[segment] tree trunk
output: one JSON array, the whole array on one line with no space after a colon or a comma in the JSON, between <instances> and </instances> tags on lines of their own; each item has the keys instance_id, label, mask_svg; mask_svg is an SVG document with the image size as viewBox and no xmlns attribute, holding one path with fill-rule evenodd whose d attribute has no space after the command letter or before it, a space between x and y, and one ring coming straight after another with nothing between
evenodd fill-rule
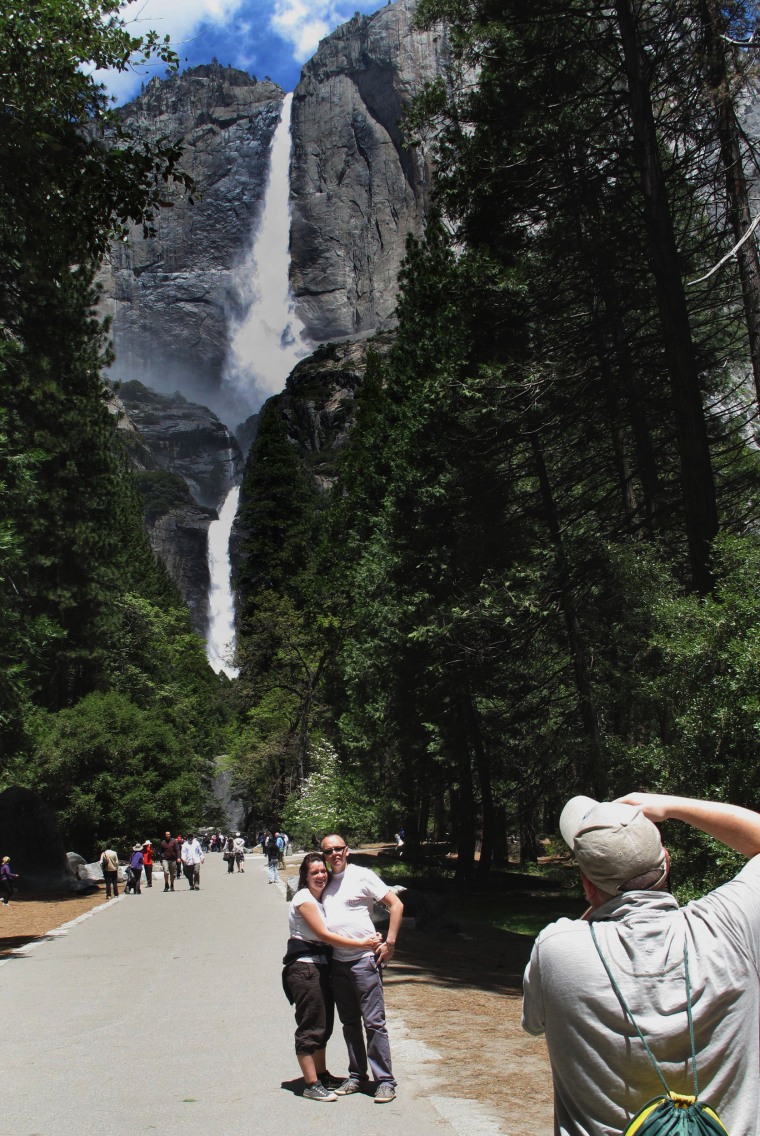
<instances>
[{"instance_id":1,"label":"tree trunk","mask_svg":"<svg viewBox=\"0 0 760 1136\"><path fill-rule=\"evenodd\" d=\"M587 653L576 609L558 516L540 442L535 432L530 439L539 483L544 515L554 548L560 598L573 664L581 718L589 749L589 758L584 770L578 770L579 784L584 785L595 794L602 794L604 783L604 766L601 736L589 669L587 663Z\"/></svg>"},{"instance_id":2,"label":"tree trunk","mask_svg":"<svg viewBox=\"0 0 760 1136\"><path fill-rule=\"evenodd\" d=\"M669 205L649 89L645 77L645 63L631 0L617 0L615 4L628 84L630 114L643 196L650 258L655 284L674 408L686 533L693 585L700 594L710 593L712 580L709 561L711 544L718 530L718 518L713 475L698 373L672 217Z\"/></svg>"},{"instance_id":3,"label":"tree trunk","mask_svg":"<svg viewBox=\"0 0 760 1136\"><path fill-rule=\"evenodd\" d=\"M748 185L745 174L740 143L740 129L737 121L726 54L725 30L720 8L713 0L706 1L699 7L707 58L710 95L715 112L721 159L726 190L726 212L735 245L743 238L752 224ZM760 258L754 235L743 243L737 253L737 258L755 387L757 405L760 410Z\"/></svg>"}]
</instances>

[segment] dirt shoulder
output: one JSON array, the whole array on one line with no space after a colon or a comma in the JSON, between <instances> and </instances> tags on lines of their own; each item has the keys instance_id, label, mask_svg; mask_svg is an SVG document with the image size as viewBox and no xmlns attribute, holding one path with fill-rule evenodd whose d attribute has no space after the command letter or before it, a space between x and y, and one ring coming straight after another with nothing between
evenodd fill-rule
<instances>
[{"instance_id":1,"label":"dirt shoulder","mask_svg":"<svg viewBox=\"0 0 760 1136\"><path fill-rule=\"evenodd\" d=\"M102 886L97 892L84 896L73 897L63 895L35 898L15 895L8 905L0 904L0 958L6 956L15 949L45 937L47 933L73 920L106 902L105 890Z\"/></svg>"},{"instance_id":2,"label":"dirt shoulder","mask_svg":"<svg viewBox=\"0 0 760 1136\"><path fill-rule=\"evenodd\" d=\"M521 1029L522 974L532 946L531 938L485 929L472 936L404 927L392 966L386 972L386 1001L389 1017L398 1011L414 1037L419 1038L441 1055L436 1071L443 1094L472 1098L488 1105L501 1120L505 1132L518 1131L535 1136L548 1136L553 1131L551 1074L544 1040L531 1037Z\"/></svg>"}]
</instances>

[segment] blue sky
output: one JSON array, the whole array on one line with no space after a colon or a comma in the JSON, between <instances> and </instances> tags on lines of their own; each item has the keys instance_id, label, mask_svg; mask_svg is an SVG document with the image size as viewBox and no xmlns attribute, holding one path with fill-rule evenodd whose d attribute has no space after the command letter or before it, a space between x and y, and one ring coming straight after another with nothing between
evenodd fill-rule
<instances>
[{"instance_id":1,"label":"blue sky","mask_svg":"<svg viewBox=\"0 0 760 1136\"><path fill-rule=\"evenodd\" d=\"M123 8L123 17L135 36L153 29L162 35L169 34L182 63L182 68L208 62L215 56L222 65L231 64L263 79L267 75L288 92L298 83L301 65L314 53L320 39L358 12L369 14L384 6L386 0L135 0ZM126 101L138 93L142 82L157 74L162 77L166 69L161 65L143 72L103 73L99 75L118 102Z\"/></svg>"}]
</instances>

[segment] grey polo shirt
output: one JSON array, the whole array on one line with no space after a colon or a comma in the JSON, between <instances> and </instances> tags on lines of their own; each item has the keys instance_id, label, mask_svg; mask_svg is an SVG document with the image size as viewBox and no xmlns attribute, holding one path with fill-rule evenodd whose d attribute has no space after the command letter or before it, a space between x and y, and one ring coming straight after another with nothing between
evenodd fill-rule
<instances>
[{"instance_id":1,"label":"grey polo shirt","mask_svg":"<svg viewBox=\"0 0 760 1136\"><path fill-rule=\"evenodd\" d=\"M602 952L672 1091L693 1094L686 1002L683 943L687 941L700 1097L716 1109L731 1136L757 1136L760 1126L760 862L758 855L730 882L681 909L670 893L633 892L609 901L591 915ZM546 927L537 938L524 978L523 1027L532 1034L545 1033L554 1079L555 1131L570 1136L618 1136L641 1106L664 1091L631 1022L625 1017L595 948L587 921L562 919Z\"/></svg>"}]
</instances>

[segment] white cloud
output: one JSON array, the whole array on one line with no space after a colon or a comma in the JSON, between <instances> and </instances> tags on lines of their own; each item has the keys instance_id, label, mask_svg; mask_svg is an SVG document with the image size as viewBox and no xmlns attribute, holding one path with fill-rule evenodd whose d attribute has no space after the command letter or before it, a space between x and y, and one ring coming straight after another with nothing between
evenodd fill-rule
<instances>
[{"instance_id":1,"label":"white cloud","mask_svg":"<svg viewBox=\"0 0 760 1136\"><path fill-rule=\"evenodd\" d=\"M326 17L330 5L314 0L307 4L302 0L275 0L274 10L270 22L271 27L284 39L292 45L296 61L302 63L314 53L320 40L332 29Z\"/></svg>"},{"instance_id":2,"label":"white cloud","mask_svg":"<svg viewBox=\"0 0 760 1136\"><path fill-rule=\"evenodd\" d=\"M274 0L270 26L292 46L296 61L303 64L316 50L320 40L338 25L351 17L355 11L371 12L382 6L382 0L314 0Z\"/></svg>"},{"instance_id":3,"label":"white cloud","mask_svg":"<svg viewBox=\"0 0 760 1136\"><path fill-rule=\"evenodd\" d=\"M170 35L175 46L192 36L197 27L205 22L227 23L243 4L243 0L134 0L122 8L121 13L130 30L139 35L151 30Z\"/></svg>"}]
</instances>

